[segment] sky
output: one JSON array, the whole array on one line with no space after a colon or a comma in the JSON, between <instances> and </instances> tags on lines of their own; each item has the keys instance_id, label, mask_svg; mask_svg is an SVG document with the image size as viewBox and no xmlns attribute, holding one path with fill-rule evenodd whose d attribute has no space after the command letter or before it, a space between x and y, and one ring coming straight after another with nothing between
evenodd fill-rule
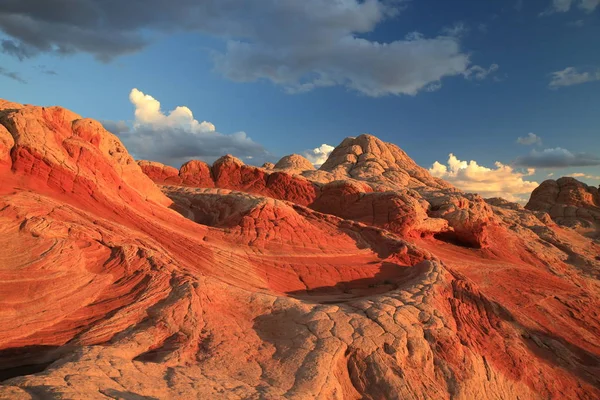
<instances>
[{"instance_id":1,"label":"sky","mask_svg":"<svg viewBox=\"0 0 600 400\"><path fill-rule=\"evenodd\" d=\"M318 166L345 137L369 133L401 147L420 165L466 191L523 202L542 180L570 175L597 187L600 183L600 0L335 0L128 0L0 0L0 98L28 104L59 105L103 122L106 128L119 136L135 158L159 161L176 166L195 157L210 162L227 152L257 166L292 153L303 154Z\"/></svg>"}]
</instances>

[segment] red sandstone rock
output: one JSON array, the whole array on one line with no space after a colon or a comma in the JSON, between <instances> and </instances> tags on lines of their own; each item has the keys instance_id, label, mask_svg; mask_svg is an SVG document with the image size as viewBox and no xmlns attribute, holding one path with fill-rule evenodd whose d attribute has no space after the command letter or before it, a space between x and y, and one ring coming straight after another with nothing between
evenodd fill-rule
<instances>
[{"instance_id":1,"label":"red sandstone rock","mask_svg":"<svg viewBox=\"0 0 600 400\"><path fill-rule=\"evenodd\" d=\"M597 311L600 304L598 244L574 231L543 223L532 211L464 194L418 170L403 153L370 137L347 140L339 153L380 154L383 177L377 175L378 164L370 155L349 164L327 164L331 171L312 171L312 180L244 165L230 156L217 161L208 175L201 164L189 165L190 177L204 177L196 184L230 188L197 188L185 183L162 187L165 197L113 136L94 123L58 108L41 108L0 102L0 161L10 154L10 168L0 168L0 377L0 398L267 398L271 399L492 398L598 398L600 394L600 318ZM148 174L159 180L175 178L171 169L141 163ZM439 222L442 228L434 238L413 234ZM337 175L345 180L321 186Z\"/></svg>"},{"instance_id":2,"label":"red sandstone rock","mask_svg":"<svg viewBox=\"0 0 600 400\"><path fill-rule=\"evenodd\" d=\"M168 183L179 184L183 181L179 176L179 172L176 168L152 161L141 160L137 162L143 172L153 181L157 183Z\"/></svg>"},{"instance_id":3,"label":"red sandstone rock","mask_svg":"<svg viewBox=\"0 0 600 400\"><path fill-rule=\"evenodd\" d=\"M10 157L10 152L14 145L14 140L12 136L4 126L0 124L0 169L9 167L12 163Z\"/></svg>"},{"instance_id":4,"label":"red sandstone rock","mask_svg":"<svg viewBox=\"0 0 600 400\"><path fill-rule=\"evenodd\" d=\"M199 188L211 188L216 187L235 190L264 195L276 199L290 201L302 205L307 205L313 202L318 193L318 185L312 183L301 176L293 176L285 172L268 170L246 165L240 160L229 155L220 158L211 166L199 160L192 160L184 164L179 171L173 168L155 162L141 161L139 163L143 171L156 183L160 184L189 186Z\"/></svg>"},{"instance_id":5,"label":"red sandstone rock","mask_svg":"<svg viewBox=\"0 0 600 400\"><path fill-rule=\"evenodd\" d=\"M214 187L210 166L206 163L199 160L192 160L182 165L179 171L179 175L182 181L185 185L199 187Z\"/></svg>"},{"instance_id":6,"label":"red sandstone rock","mask_svg":"<svg viewBox=\"0 0 600 400\"><path fill-rule=\"evenodd\" d=\"M419 199L416 193L412 195L408 192L373 192L370 186L364 183L348 181L336 181L323 186L320 196L310 206L315 210L326 213L380 227L402 235L431 235L448 230L448 222L442 219L429 218L427 214L427 202Z\"/></svg>"},{"instance_id":7,"label":"red sandstone rock","mask_svg":"<svg viewBox=\"0 0 600 400\"><path fill-rule=\"evenodd\" d=\"M166 206L171 203L141 170L124 148L118 138L105 130L99 122L82 118L71 112L59 107L46 108L29 106L18 108L10 108L0 111L0 122L15 140L11 150L12 170L19 175L23 175L51 188L80 198L87 201L89 196L104 197L109 201L122 202L126 200L147 199Z\"/></svg>"}]
</instances>

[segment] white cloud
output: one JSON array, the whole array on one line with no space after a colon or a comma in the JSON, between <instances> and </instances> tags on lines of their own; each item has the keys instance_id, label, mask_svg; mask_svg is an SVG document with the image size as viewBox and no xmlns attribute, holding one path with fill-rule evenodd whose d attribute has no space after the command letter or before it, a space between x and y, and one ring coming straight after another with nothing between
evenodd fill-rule
<instances>
[{"instance_id":1,"label":"white cloud","mask_svg":"<svg viewBox=\"0 0 600 400\"><path fill-rule=\"evenodd\" d=\"M580 72L574 67L568 67L563 70L551 73L552 78L548 86L553 89L557 89L561 87L571 86L588 82L591 82L600 80L600 68L595 71L588 71Z\"/></svg>"},{"instance_id":2,"label":"white cloud","mask_svg":"<svg viewBox=\"0 0 600 400\"><path fill-rule=\"evenodd\" d=\"M142 127L148 125L165 129L181 128L188 132L201 134L202 133L215 132L216 128L212 123L206 121L198 122L194 117L192 112L187 106L178 106L167 114L162 113L160 102L149 95L147 95L135 88L130 93L129 97L131 102L135 107L135 122L134 127Z\"/></svg>"},{"instance_id":3,"label":"white cloud","mask_svg":"<svg viewBox=\"0 0 600 400\"><path fill-rule=\"evenodd\" d=\"M587 174L583 173L573 173L568 175L566 176L568 176L576 178L581 178L593 180L600 180L600 176L596 175Z\"/></svg>"},{"instance_id":4,"label":"white cloud","mask_svg":"<svg viewBox=\"0 0 600 400\"><path fill-rule=\"evenodd\" d=\"M519 157L515 160L513 164L520 167L541 168L558 168L573 167L596 166L600 165L600 157L595 155L584 153L575 153L563 148L558 147L556 148L551 148L540 151L534 149L527 155Z\"/></svg>"},{"instance_id":5,"label":"white cloud","mask_svg":"<svg viewBox=\"0 0 600 400\"><path fill-rule=\"evenodd\" d=\"M304 152L304 156L312 163L314 164L316 168L320 167L328 158L331 153L336 147L326 144L322 144L321 146Z\"/></svg>"},{"instance_id":6,"label":"white cloud","mask_svg":"<svg viewBox=\"0 0 600 400\"><path fill-rule=\"evenodd\" d=\"M482 80L487 79L488 75L492 74L498 70L499 66L496 64L491 64L489 68L485 68L478 65L475 65L467 69L464 73L465 78L470 80L473 79L478 80Z\"/></svg>"},{"instance_id":7,"label":"white cloud","mask_svg":"<svg viewBox=\"0 0 600 400\"><path fill-rule=\"evenodd\" d=\"M190 159L201 159L210 162L226 154L232 154L237 157L261 163L272 158L268 152L260 145L247 136L245 132L238 132L227 135L218 132L213 124L207 121L199 122L188 107L180 106L167 113L162 112L160 102L151 96L143 93L137 89L132 89L129 97L131 102L135 107L135 118L132 129L123 121L116 122L110 121L103 122L106 129L118 135L135 158L157 161L170 165L177 166Z\"/></svg>"},{"instance_id":8,"label":"white cloud","mask_svg":"<svg viewBox=\"0 0 600 400\"><path fill-rule=\"evenodd\" d=\"M531 132L524 137L520 137L517 139L517 143L524 145L542 145L542 138Z\"/></svg>"},{"instance_id":9,"label":"white cloud","mask_svg":"<svg viewBox=\"0 0 600 400\"><path fill-rule=\"evenodd\" d=\"M476 161L472 160L468 162L459 160L456 156L450 154L446 165L436 161L429 170L432 175L443 179L451 183L460 189L469 192L477 193L485 197L501 197L510 201L525 202L532 190L538 186L538 182L528 181L523 179L524 177L534 175L535 169L528 169L526 173L516 171L511 167L498 162L495 163L495 168L489 168L479 165Z\"/></svg>"}]
</instances>

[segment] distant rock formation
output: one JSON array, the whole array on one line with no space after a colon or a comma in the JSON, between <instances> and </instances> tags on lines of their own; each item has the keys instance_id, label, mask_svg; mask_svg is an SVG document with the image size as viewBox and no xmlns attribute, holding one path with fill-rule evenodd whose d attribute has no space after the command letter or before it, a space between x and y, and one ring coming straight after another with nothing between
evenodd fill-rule
<instances>
[{"instance_id":1,"label":"distant rock formation","mask_svg":"<svg viewBox=\"0 0 600 400\"><path fill-rule=\"evenodd\" d=\"M525 207L530 210L548 213L552 220L561 225L577 229L583 232L594 233L600 233L600 193L599 188L587 185L574 178L568 177L564 177L557 180L546 180L537 188L532 193L529 201Z\"/></svg>"},{"instance_id":2,"label":"distant rock formation","mask_svg":"<svg viewBox=\"0 0 600 400\"><path fill-rule=\"evenodd\" d=\"M426 186L439 189L451 188L450 184L438 178L433 177L428 171L418 165L403 151L396 145L384 142L372 135L363 134L355 138L347 138L337 147L333 150L328 159L319 169L328 172L334 176L336 180L352 178L379 184L388 189L395 189L399 187L405 187L412 188Z\"/></svg>"},{"instance_id":3,"label":"distant rock formation","mask_svg":"<svg viewBox=\"0 0 600 400\"><path fill-rule=\"evenodd\" d=\"M290 173L301 173L305 171L310 171L315 170L314 166L309 160L302 156L297 154L293 154L284 157L275 164L274 169L281 170Z\"/></svg>"},{"instance_id":4,"label":"distant rock formation","mask_svg":"<svg viewBox=\"0 0 600 400\"><path fill-rule=\"evenodd\" d=\"M306 169L301 160L290 161L291 170L247 166L233 156L224 156L212 165L192 160L178 169L147 161L134 162L117 137L104 130L101 125L58 107L44 108L0 101L0 398L247 399L283 399L484 398L600 398L600 316L600 244L531 211L497 199L485 201L430 176L397 147L367 135L344 140L319 170ZM589 209L588 190L579 188L566 195L560 184L557 199Z\"/></svg>"}]
</instances>

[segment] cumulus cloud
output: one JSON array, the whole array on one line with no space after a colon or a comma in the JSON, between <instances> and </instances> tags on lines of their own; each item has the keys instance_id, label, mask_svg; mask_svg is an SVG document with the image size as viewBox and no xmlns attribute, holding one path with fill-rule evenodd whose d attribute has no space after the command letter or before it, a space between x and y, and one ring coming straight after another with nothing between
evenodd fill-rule
<instances>
[{"instance_id":1,"label":"cumulus cloud","mask_svg":"<svg viewBox=\"0 0 600 400\"><path fill-rule=\"evenodd\" d=\"M551 73L551 80L548 86L553 89L557 89L561 87L576 85L584 83L596 81L600 80L600 68L595 71L583 71L581 72L577 69L573 67L568 67L563 70Z\"/></svg>"},{"instance_id":2,"label":"cumulus cloud","mask_svg":"<svg viewBox=\"0 0 600 400\"><path fill-rule=\"evenodd\" d=\"M133 89L129 97L131 102L135 107L135 119L132 126L123 121L103 121L105 128L119 136L125 145L135 158L152 160L171 165L177 166L191 159L201 159L210 162L226 154L231 154L245 161L252 160L253 163L261 163L265 161L271 161L273 157L259 144L255 142L243 132L224 134L218 132L212 123L205 121L199 122L188 107L180 106L167 113L162 111L160 102L151 96L143 93L137 89Z\"/></svg>"},{"instance_id":3,"label":"cumulus cloud","mask_svg":"<svg viewBox=\"0 0 600 400\"><path fill-rule=\"evenodd\" d=\"M20 83L26 84L27 82L16 72L7 70L5 69L6 68L0 67L0 76L3 76L16 81Z\"/></svg>"},{"instance_id":4,"label":"cumulus cloud","mask_svg":"<svg viewBox=\"0 0 600 400\"><path fill-rule=\"evenodd\" d=\"M549 7L539 15L543 16L550 15L556 13L565 13L571 10L572 7L576 5L580 9L587 13L593 12L600 4L600 0L553 0Z\"/></svg>"},{"instance_id":5,"label":"cumulus cloud","mask_svg":"<svg viewBox=\"0 0 600 400\"><path fill-rule=\"evenodd\" d=\"M518 137L517 142L518 144L527 145L542 145L542 138L531 132L526 135L526 136L522 137Z\"/></svg>"},{"instance_id":6,"label":"cumulus cloud","mask_svg":"<svg viewBox=\"0 0 600 400\"><path fill-rule=\"evenodd\" d=\"M534 149L527 155L519 157L515 160L513 164L520 167L539 168L556 168L573 167L596 166L600 166L600 157L595 155L584 153L575 153L563 148L558 147L556 148L551 148L540 151Z\"/></svg>"},{"instance_id":7,"label":"cumulus cloud","mask_svg":"<svg viewBox=\"0 0 600 400\"><path fill-rule=\"evenodd\" d=\"M111 1L99 0L4 0L0 9L0 28L9 38L2 43L2 51L23 59L43 53L67 54L81 52L91 54L103 61L141 50L162 35L180 32L195 32L220 38L225 44L223 51L214 50L213 54L216 70L231 80L244 82L267 80L282 86L289 92L301 92L329 86L343 86L370 96L397 95L413 95L448 76L486 77L480 71L472 70L468 52L463 52L458 37L443 35L428 38L420 34L412 34L405 38L385 43L366 39L365 35L375 30L377 26L399 14L405 6L406 0L264 0L259 2L243 0L179 0L175 2L160 0Z\"/></svg>"},{"instance_id":8,"label":"cumulus cloud","mask_svg":"<svg viewBox=\"0 0 600 400\"><path fill-rule=\"evenodd\" d=\"M324 164L335 147L327 144L322 144L321 146L310 150L305 151L303 155L317 168Z\"/></svg>"},{"instance_id":9,"label":"cumulus cloud","mask_svg":"<svg viewBox=\"0 0 600 400\"><path fill-rule=\"evenodd\" d=\"M453 154L450 154L446 165L436 161L428 171L435 177L441 178L451 183L460 189L468 192L477 193L485 197L501 197L510 201L523 202L527 201L529 194L538 186L538 182L528 181L523 178L535 174L535 169L528 169L527 172L520 172L515 170L511 167L498 162L495 163L495 168L490 168L479 165L476 161L472 160L468 162L460 160Z\"/></svg>"}]
</instances>

